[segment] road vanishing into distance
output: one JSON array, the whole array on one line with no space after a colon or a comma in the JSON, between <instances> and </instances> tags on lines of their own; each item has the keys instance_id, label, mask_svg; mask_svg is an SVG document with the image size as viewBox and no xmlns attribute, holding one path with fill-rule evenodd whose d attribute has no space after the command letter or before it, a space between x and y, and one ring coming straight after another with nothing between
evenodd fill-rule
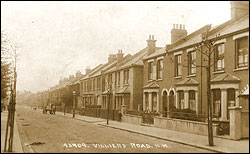
<instances>
[{"instance_id":1,"label":"road vanishing into distance","mask_svg":"<svg viewBox=\"0 0 250 154\"><path fill-rule=\"evenodd\" d=\"M60 115L43 114L41 110L32 110L31 108L24 106L17 106L16 112L17 116L17 124L23 148L25 153L33 152L38 153L207 153L212 151L206 150L184 145L154 138L121 130L116 129L99 125L95 122L92 123L79 120Z\"/></svg>"}]
</instances>

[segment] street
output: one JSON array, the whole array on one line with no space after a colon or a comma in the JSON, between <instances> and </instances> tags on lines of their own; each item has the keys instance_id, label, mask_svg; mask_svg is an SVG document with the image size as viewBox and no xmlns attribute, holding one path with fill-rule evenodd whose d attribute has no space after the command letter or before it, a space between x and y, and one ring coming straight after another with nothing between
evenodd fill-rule
<instances>
[{"instance_id":1,"label":"street","mask_svg":"<svg viewBox=\"0 0 250 154\"><path fill-rule=\"evenodd\" d=\"M98 125L95 123L91 123L78 120L70 118L60 115L43 114L40 110L33 110L30 108L22 106L17 106L17 124L24 152L49 153L67 153L71 152L76 153L84 153L91 152L98 153L102 152L103 153L122 153L127 152L144 153L148 152L153 153L199 153L205 153L211 151L196 148L184 145L161 140L146 136L106 127Z\"/></svg>"}]
</instances>

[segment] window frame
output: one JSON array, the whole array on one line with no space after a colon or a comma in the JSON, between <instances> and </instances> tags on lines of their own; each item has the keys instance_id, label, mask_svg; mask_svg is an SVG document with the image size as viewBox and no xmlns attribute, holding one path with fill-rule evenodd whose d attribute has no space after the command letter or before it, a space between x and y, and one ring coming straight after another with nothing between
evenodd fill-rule
<instances>
[{"instance_id":1,"label":"window frame","mask_svg":"<svg viewBox=\"0 0 250 154\"><path fill-rule=\"evenodd\" d=\"M118 77L118 81L117 82L119 88L120 86L120 72L119 70L117 77Z\"/></svg>"},{"instance_id":2,"label":"window frame","mask_svg":"<svg viewBox=\"0 0 250 154\"><path fill-rule=\"evenodd\" d=\"M124 70L124 79L123 82L124 80L124 85L128 85L129 77L129 69L125 69L127 70Z\"/></svg>"},{"instance_id":3,"label":"window frame","mask_svg":"<svg viewBox=\"0 0 250 154\"><path fill-rule=\"evenodd\" d=\"M248 61L249 55L249 45L246 47L246 51L245 52L248 54L244 54L244 51L242 52L243 54L243 59L242 57L243 61L243 65L242 66L238 66L240 65L239 62L239 43L237 42L244 40L246 40L247 44L249 44L248 40L249 40L249 37L248 36L245 36L235 39L235 51L236 57L235 55L236 59L235 60L236 68L241 68L248 67L249 65L249 59ZM245 55L247 55L247 62L245 62Z\"/></svg>"},{"instance_id":4,"label":"window frame","mask_svg":"<svg viewBox=\"0 0 250 154\"><path fill-rule=\"evenodd\" d=\"M188 54L188 75L195 75L196 73L196 65L197 53L194 49L193 51L189 51ZM194 73L193 71L194 69Z\"/></svg>"},{"instance_id":5,"label":"window frame","mask_svg":"<svg viewBox=\"0 0 250 154\"><path fill-rule=\"evenodd\" d=\"M225 69L225 43L223 42L215 45L214 60L215 61L214 70L216 72L220 71L224 71ZM218 47L220 46L223 45L223 54L219 54L219 52ZM221 60L224 62L222 63L220 64L223 65L219 70L218 67L218 61Z\"/></svg>"},{"instance_id":6,"label":"window frame","mask_svg":"<svg viewBox=\"0 0 250 154\"><path fill-rule=\"evenodd\" d=\"M188 95L188 101L189 105L188 103L189 110L190 109L194 111L196 111L196 99L195 90L189 90L188 93L189 97ZM192 104L192 108L191 106Z\"/></svg>"},{"instance_id":7,"label":"window frame","mask_svg":"<svg viewBox=\"0 0 250 154\"><path fill-rule=\"evenodd\" d=\"M181 109L185 109L185 101L184 90L179 90L178 92L177 90L178 96L178 108ZM183 103L183 107L182 106ZM182 101L183 99L183 102Z\"/></svg>"},{"instance_id":8,"label":"window frame","mask_svg":"<svg viewBox=\"0 0 250 154\"><path fill-rule=\"evenodd\" d=\"M163 67L164 67L163 63L163 59L159 59L158 61L157 59L157 79L163 79Z\"/></svg>"},{"instance_id":9,"label":"window frame","mask_svg":"<svg viewBox=\"0 0 250 154\"><path fill-rule=\"evenodd\" d=\"M175 56L175 70L174 68L175 72L175 77L183 76L182 75L182 57L181 59L182 55L180 54L176 55Z\"/></svg>"},{"instance_id":10,"label":"window frame","mask_svg":"<svg viewBox=\"0 0 250 154\"><path fill-rule=\"evenodd\" d=\"M153 80L153 61L149 62L148 63L148 80Z\"/></svg>"},{"instance_id":11,"label":"window frame","mask_svg":"<svg viewBox=\"0 0 250 154\"><path fill-rule=\"evenodd\" d=\"M215 116L219 118L220 118L222 114L221 103L222 105L221 98L222 98L221 93L221 89L213 89L212 92L213 99L212 100L213 104L212 102L212 113L215 118ZM218 112L217 114L215 108L218 107Z\"/></svg>"}]
</instances>

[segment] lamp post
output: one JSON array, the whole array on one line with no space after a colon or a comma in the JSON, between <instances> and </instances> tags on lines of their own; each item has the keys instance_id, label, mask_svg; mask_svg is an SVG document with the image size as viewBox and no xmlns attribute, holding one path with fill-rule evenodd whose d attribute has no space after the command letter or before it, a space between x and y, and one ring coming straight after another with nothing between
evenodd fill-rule
<instances>
[{"instance_id":1,"label":"lamp post","mask_svg":"<svg viewBox=\"0 0 250 154\"><path fill-rule=\"evenodd\" d=\"M107 85L107 92L108 98L107 111L107 126L109 123L109 110L110 106L111 94L112 83L108 84Z\"/></svg>"},{"instance_id":2,"label":"lamp post","mask_svg":"<svg viewBox=\"0 0 250 154\"><path fill-rule=\"evenodd\" d=\"M75 116L75 94L76 94L75 90L73 90L73 119Z\"/></svg>"}]
</instances>

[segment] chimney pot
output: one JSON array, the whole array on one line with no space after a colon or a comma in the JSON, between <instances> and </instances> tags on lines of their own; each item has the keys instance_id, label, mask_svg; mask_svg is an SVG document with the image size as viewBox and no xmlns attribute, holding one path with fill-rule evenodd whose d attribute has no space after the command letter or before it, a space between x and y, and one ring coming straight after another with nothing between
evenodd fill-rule
<instances>
[{"instance_id":1,"label":"chimney pot","mask_svg":"<svg viewBox=\"0 0 250 154\"><path fill-rule=\"evenodd\" d=\"M172 43L178 40L183 37L187 36L187 31L185 29L185 25L181 24L174 24L174 27L171 31L171 43Z\"/></svg>"},{"instance_id":2,"label":"chimney pot","mask_svg":"<svg viewBox=\"0 0 250 154\"><path fill-rule=\"evenodd\" d=\"M154 40L154 35L150 35L151 37L151 39L147 40L147 55L149 55L155 52L155 44L156 40Z\"/></svg>"},{"instance_id":3,"label":"chimney pot","mask_svg":"<svg viewBox=\"0 0 250 154\"><path fill-rule=\"evenodd\" d=\"M117 62L117 63L121 62L123 58L123 54L121 49L119 49L117 55L116 54Z\"/></svg>"}]
</instances>

